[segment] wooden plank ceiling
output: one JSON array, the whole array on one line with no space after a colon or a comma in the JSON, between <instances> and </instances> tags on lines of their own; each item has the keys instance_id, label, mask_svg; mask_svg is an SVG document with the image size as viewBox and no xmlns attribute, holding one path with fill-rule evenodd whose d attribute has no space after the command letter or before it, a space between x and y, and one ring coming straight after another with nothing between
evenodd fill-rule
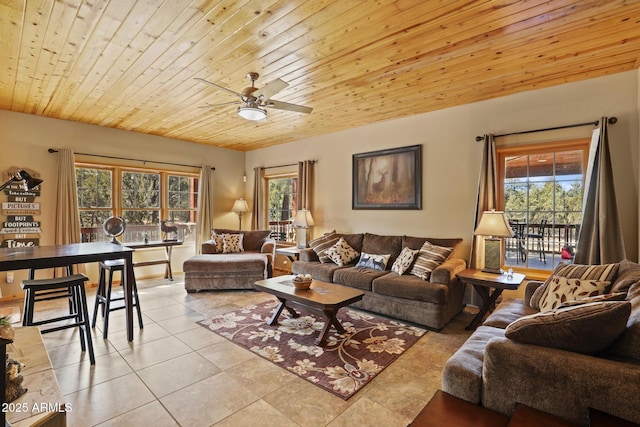
<instances>
[{"instance_id":1,"label":"wooden plank ceiling","mask_svg":"<svg viewBox=\"0 0 640 427\"><path fill-rule=\"evenodd\" d=\"M372 123L549 86L637 69L640 65L640 0L469 1L465 0L209 0L0 0L0 109L134 131L246 151ZM313 108L311 115L270 108L265 122L251 122L237 116L235 104L206 109L201 106L239 100L231 94L193 79L198 76L238 92L250 85L245 75L251 70L260 73L257 88L278 77L290 85L272 98Z\"/></svg>"}]
</instances>

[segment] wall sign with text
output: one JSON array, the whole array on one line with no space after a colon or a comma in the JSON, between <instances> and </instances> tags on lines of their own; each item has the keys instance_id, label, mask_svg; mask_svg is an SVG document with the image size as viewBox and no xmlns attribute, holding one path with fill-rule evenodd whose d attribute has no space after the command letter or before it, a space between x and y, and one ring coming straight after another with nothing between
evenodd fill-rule
<instances>
[{"instance_id":1,"label":"wall sign with text","mask_svg":"<svg viewBox=\"0 0 640 427\"><path fill-rule=\"evenodd\" d=\"M15 181L4 189L4 195L6 199L2 201L2 215L4 216L0 230L0 247L5 247L14 248L39 246L39 237L41 233L41 222L35 216L41 214L40 204L37 200L40 195L40 186L30 190L25 190L23 181ZM19 168L12 168L3 174L3 182L11 180L18 172ZM31 170L27 171L34 177L39 177L38 173Z\"/></svg>"}]
</instances>

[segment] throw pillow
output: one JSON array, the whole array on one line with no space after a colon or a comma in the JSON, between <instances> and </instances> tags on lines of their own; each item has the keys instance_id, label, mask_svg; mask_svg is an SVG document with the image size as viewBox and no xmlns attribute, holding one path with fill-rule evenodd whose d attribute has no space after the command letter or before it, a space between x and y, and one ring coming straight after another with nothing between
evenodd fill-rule
<instances>
[{"instance_id":1,"label":"throw pillow","mask_svg":"<svg viewBox=\"0 0 640 427\"><path fill-rule=\"evenodd\" d=\"M517 342L556 348L569 351L587 354L592 354L603 350L613 343L616 338L624 332L631 309L631 304L625 300L618 302L596 302L522 317L508 325L505 331L505 336Z\"/></svg>"},{"instance_id":2,"label":"throw pillow","mask_svg":"<svg viewBox=\"0 0 640 427\"><path fill-rule=\"evenodd\" d=\"M589 303L595 302L612 301L624 301L626 297L626 292L619 292L613 293L603 294L576 300L572 300L561 303L558 308L573 307L573 306L582 305Z\"/></svg>"},{"instance_id":3,"label":"throw pillow","mask_svg":"<svg viewBox=\"0 0 640 427\"><path fill-rule=\"evenodd\" d=\"M632 285L636 283L640 282L640 265L627 259L621 261L617 277L612 286L611 292L627 292Z\"/></svg>"},{"instance_id":4,"label":"throw pillow","mask_svg":"<svg viewBox=\"0 0 640 427\"><path fill-rule=\"evenodd\" d=\"M445 247L434 245L427 241L426 241L420 249L416 260L410 272L410 274L414 275L424 280L428 280L432 271L439 265L447 259L453 249Z\"/></svg>"},{"instance_id":5,"label":"throw pillow","mask_svg":"<svg viewBox=\"0 0 640 427\"><path fill-rule=\"evenodd\" d=\"M243 234L223 234L223 253L235 253L244 252L243 243Z\"/></svg>"},{"instance_id":6,"label":"throw pillow","mask_svg":"<svg viewBox=\"0 0 640 427\"><path fill-rule=\"evenodd\" d=\"M540 301L540 311L543 312L552 310L556 308L561 304L567 301L578 300L603 294L610 283L609 281L600 281L584 279L574 279L558 276L552 276L547 292L543 296Z\"/></svg>"},{"instance_id":7,"label":"throw pillow","mask_svg":"<svg viewBox=\"0 0 640 427\"><path fill-rule=\"evenodd\" d=\"M391 255L389 254L384 255L374 254L369 254L362 252L359 260L355 267L365 268L382 271L385 271L388 262Z\"/></svg>"},{"instance_id":8,"label":"throw pillow","mask_svg":"<svg viewBox=\"0 0 640 427\"><path fill-rule=\"evenodd\" d=\"M222 234L218 234L214 231L212 229L211 238L211 244L212 242L215 248L215 253L222 253L223 251L223 239Z\"/></svg>"},{"instance_id":9,"label":"throw pillow","mask_svg":"<svg viewBox=\"0 0 640 427\"><path fill-rule=\"evenodd\" d=\"M413 262L416 256L419 252L419 250L414 250L408 247L404 247L400 254L391 267L391 271L395 272L400 275L403 275L409 268Z\"/></svg>"},{"instance_id":10,"label":"throw pillow","mask_svg":"<svg viewBox=\"0 0 640 427\"><path fill-rule=\"evenodd\" d=\"M537 288L533 294L530 301L530 306L540 310L540 300L547 293L551 279L555 276L559 276L568 278L583 279L602 281L607 281L611 282L617 273L619 265L618 263L598 265L592 265L570 264L562 263L558 265L553 273L544 284Z\"/></svg>"},{"instance_id":11,"label":"throw pillow","mask_svg":"<svg viewBox=\"0 0 640 427\"><path fill-rule=\"evenodd\" d=\"M340 237L337 243L329 248L326 253L330 260L340 266L344 266L353 260L358 257L359 253L352 248L344 239L345 238Z\"/></svg>"},{"instance_id":12,"label":"throw pillow","mask_svg":"<svg viewBox=\"0 0 640 427\"><path fill-rule=\"evenodd\" d=\"M314 251L318 256L321 263L325 263L330 261L330 258L326 255L327 250L337 243L339 241L340 237L337 235L335 230L325 234L324 235L310 241L309 240L309 245Z\"/></svg>"}]
</instances>

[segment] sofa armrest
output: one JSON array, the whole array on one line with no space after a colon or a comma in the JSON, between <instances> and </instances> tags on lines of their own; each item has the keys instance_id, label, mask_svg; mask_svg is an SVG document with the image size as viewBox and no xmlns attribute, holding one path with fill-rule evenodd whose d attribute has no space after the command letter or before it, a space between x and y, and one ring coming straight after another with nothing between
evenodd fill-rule
<instances>
[{"instance_id":1,"label":"sofa armrest","mask_svg":"<svg viewBox=\"0 0 640 427\"><path fill-rule=\"evenodd\" d=\"M525 305L531 307L530 302L532 296L536 289L537 289L545 283L542 281L529 280L531 281L528 281L525 288L524 301Z\"/></svg>"},{"instance_id":2,"label":"sofa armrest","mask_svg":"<svg viewBox=\"0 0 640 427\"><path fill-rule=\"evenodd\" d=\"M260 251L260 253L271 255L271 260L275 257L276 243L275 239L266 239L262 245Z\"/></svg>"},{"instance_id":3,"label":"sofa armrest","mask_svg":"<svg viewBox=\"0 0 640 427\"><path fill-rule=\"evenodd\" d=\"M483 374L482 405L506 415L511 415L517 402L558 416L580 425L587 425L587 416L589 407L638 423L640 419L640 408L637 404L637 397L640 393L640 366L552 348L519 343L503 337L497 337L489 340L485 350Z\"/></svg>"},{"instance_id":4,"label":"sofa armrest","mask_svg":"<svg viewBox=\"0 0 640 427\"><path fill-rule=\"evenodd\" d=\"M299 260L308 262L319 261L319 258L315 251L311 248L304 248L306 249L301 249L299 255Z\"/></svg>"},{"instance_id":5,"label":"sofa armrest","mask_svg":"<svg viewBox=\"0 0 640 427\"><path fill-rule=\"evenodd\" d=\"M456 274L462 271L466 268L466 260L459 258L450 258L440 265L434 269L431 273L429 280L432 283L436 283L440 284L447 285L456 279Z\"/></svg>"},{"instance_id":6,"label":"sofa armrest","mask_svg":"<svg viewBox=\"0 0 640 427\"><path fill-rule=\"evenodd\" d=\"M207 240L201 244L201 253L204 254L213 254L217 253L216 250L216 246L214 241L212 240Z\"/></svg>"}]
</instances>

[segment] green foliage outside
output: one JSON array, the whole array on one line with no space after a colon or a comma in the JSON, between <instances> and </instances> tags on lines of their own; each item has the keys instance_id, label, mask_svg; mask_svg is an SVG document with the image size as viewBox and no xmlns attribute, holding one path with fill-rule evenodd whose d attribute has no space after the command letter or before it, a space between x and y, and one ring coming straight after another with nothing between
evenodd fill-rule
<instances>
[{"instance_id":1,"label":"green foliage outside","mask_svg":"<svg viewBox=\"0 0 640 427\"><path fill-rule=\"evenodd\" d=\"M298 178L279 178L277 179L269 179L269 222L280 221L287 221L292 218L295 207L296 196L294 193L294 189L297 179Z\"/></svg>"},{"instance_id":2,"label":"green foliage outside","mask_svg":"<svg viewBox=\"0 0 640 427\"><path fill-rule=\"evenodd\" d=\"M505 211L509 219L522 221L532 224L540 223L545 218L549 224L580 224L581 220L582 198L582 186L580 180L564 181L529 182L516 180L505 180Z\"/></svg>"}]
</instances>

